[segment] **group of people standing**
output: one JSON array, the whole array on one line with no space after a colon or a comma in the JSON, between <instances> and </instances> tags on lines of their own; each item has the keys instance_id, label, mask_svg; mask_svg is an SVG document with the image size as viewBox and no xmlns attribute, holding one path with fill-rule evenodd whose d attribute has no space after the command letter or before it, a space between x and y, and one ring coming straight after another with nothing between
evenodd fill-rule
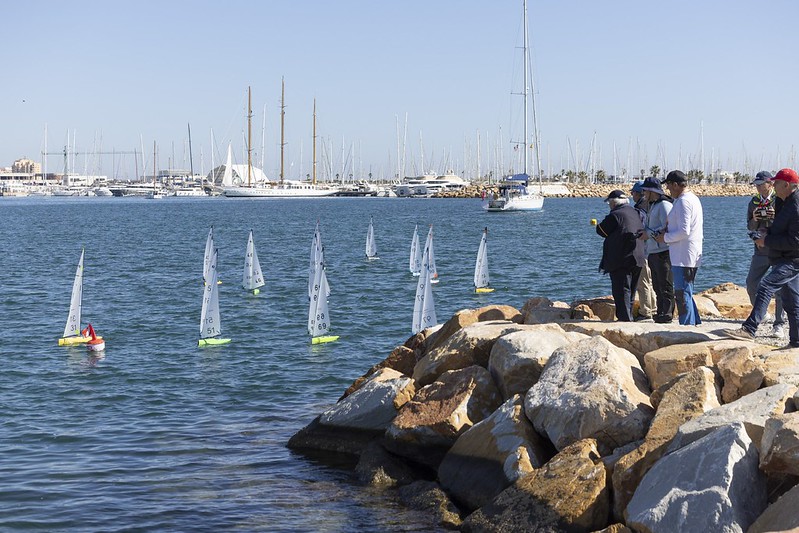
<instances>
[{"instance_id":1,"label":"group of people standing","mask_svg":"<svg viewBox=\"0 0 799 533\"><path fill-rule=\"evenodd\" d=\"M663 182L651 177L635 183L630 192L634 205L623 190L614 190L605 199L611 211L595 229L604 240L600 270L610 274L616 317L619 321L652 320L658 323L673 322L675 306L680 325L696 325L702 323L692 294L694 281L701 262L703 237L703 212L700 200L689 188L689 180L682 171L670 171ZM759 172L752 183L758 190L747 205L747 226L755 247L745 283L753 311L740 328L722 330L723 335L733 338L751 340L766 315L771 299L776 296L776 313L771 335L783 338L787 314L790 347L799 347L799 192L799 176L794 170L786 168L773 175L766 171ZM637 293L639 301L638 314L633 316L633 304Z\"/></svg>"}]
</instances>

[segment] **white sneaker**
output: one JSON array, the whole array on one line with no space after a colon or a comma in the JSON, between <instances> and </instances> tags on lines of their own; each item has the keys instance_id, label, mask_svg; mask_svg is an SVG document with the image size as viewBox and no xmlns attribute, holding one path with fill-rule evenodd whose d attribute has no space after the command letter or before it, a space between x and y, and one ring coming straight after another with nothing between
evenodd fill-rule
<instances>
[{"instance_id":1,"label":"white sneaker","mask_svg":"<svg viewBox=\"0 0 799 533\"><path fill-rule=\"evenodd\" d=\"M784 338L786 333L785 328L782 324L774 326L773 327L771 332L771 336L780 338Z\"/></svg>"}]
</instances>

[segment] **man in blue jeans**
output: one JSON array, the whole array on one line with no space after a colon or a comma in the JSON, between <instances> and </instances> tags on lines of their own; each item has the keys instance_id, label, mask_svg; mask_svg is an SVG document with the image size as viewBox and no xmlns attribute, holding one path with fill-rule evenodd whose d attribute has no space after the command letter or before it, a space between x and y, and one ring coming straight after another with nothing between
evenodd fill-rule
<instances>
[{"instance_id":1,"label":"man in blue jeans","mask_svg":"<svg viewBox=\"0 0 799 533\"><path fill-rule=\"evenodd\" d=\"M723 334L732 338L752 340L772 298L778 289L783 299L783 307L787 314L789 326L789 347L799 347L799 192L799 176L794 170L785 168L779 171L774 178L774 188L778 199L775 204L776 213L772 225L767 230L766 234L755 241L756 246L768 246L771 271L760 281L753 309L740 329L721 330Z\"/></svg>"}]
</instances>

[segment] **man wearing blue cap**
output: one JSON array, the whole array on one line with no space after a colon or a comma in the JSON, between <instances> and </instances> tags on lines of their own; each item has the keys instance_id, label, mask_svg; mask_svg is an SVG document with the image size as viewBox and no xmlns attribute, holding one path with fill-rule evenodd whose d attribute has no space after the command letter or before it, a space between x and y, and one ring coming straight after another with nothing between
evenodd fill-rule
<instances>
[{"instance_id":1,"label":"man wearing blue cap","mask_svg":"<svg viewBox=\"0 0 799 533\"><path fill-rule=\"evenodd\" d=\"M658 243L653 237L666 231L668 215L672 208L671 200L664 192L659 181L651 176L644 181L642 188L649 204L645 226L646 231L641 237L645 242L645 249L647 260L651 273L652 283L656 298L656 312L654 316L654 323L672 323L674 310L674 291L668 243Z\"/></svg>"},{"instance_id":2,"label":"man wearing blue cap","mask_svg":"<svg viewBox=\"0 0 799 533\"><path fill-rule=\"evenodd\" d=\"M646 261L644 261L638 281L636 292L638 297L639 304L638 313L634 320L638 321L652 319L656 308L656 298L652 283L650 269ZM645 194L643 190L644 181L636 181L631 190L631 195L634 202L634 207L639 214L644 225L649 205Z\"/></svg>"}]
</instances>

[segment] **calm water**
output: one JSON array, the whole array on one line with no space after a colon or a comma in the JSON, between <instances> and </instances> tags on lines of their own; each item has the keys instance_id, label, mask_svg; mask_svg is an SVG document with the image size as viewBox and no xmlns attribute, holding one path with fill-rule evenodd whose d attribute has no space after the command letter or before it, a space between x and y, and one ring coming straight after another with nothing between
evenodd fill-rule
<instances>
[{"instance_id":1,"label":"calm water","mask_svg":"<svg viewBox=\"0 0 799 533\"><path fill-rule=\"evenodd\" d=\"M459 309L503 302L520 307L528 297L539 295L562 300L609 294L609 279L596 273L602 246L588 220L605 216L607 207L600 199L548 199L541 213L486 214L475 200L343 199L295 200L50 198L0 200L0 314L2 318L0 392L0 529L52 531L223 531L353 531L357 530L430 531L425 515L404 509L391 494L360 487L349 470L318 464L284 448L289 437L334 402L353 380L409 336L416 281L407 270L409 243L416 223L422 237L433 223L440 282L433 291L440 322ZM751 246L745 233L745 198L705 198L705 263L696 280L700 290L724 281L744 282ZM340 342L311 348L307 336L307 264L315 220L320 219L331 288L331 321ZM220 301L223 331L234 343L201 351L196 346L202 291L202 259L208 227L213 224L219 253ZM64 327L75 268L82 246L86 247L83 322L91 322L108 343L103 359L90 358L84 349L55 346ZM247 234L252 227L267 285L257 298L239 289ZM489 264L495 293L476 296L471 291L475 255L483 226L489 227ZM370 214L374 216L379 262L364 261L364 242Z\"/></svg>"}]
</instances>

